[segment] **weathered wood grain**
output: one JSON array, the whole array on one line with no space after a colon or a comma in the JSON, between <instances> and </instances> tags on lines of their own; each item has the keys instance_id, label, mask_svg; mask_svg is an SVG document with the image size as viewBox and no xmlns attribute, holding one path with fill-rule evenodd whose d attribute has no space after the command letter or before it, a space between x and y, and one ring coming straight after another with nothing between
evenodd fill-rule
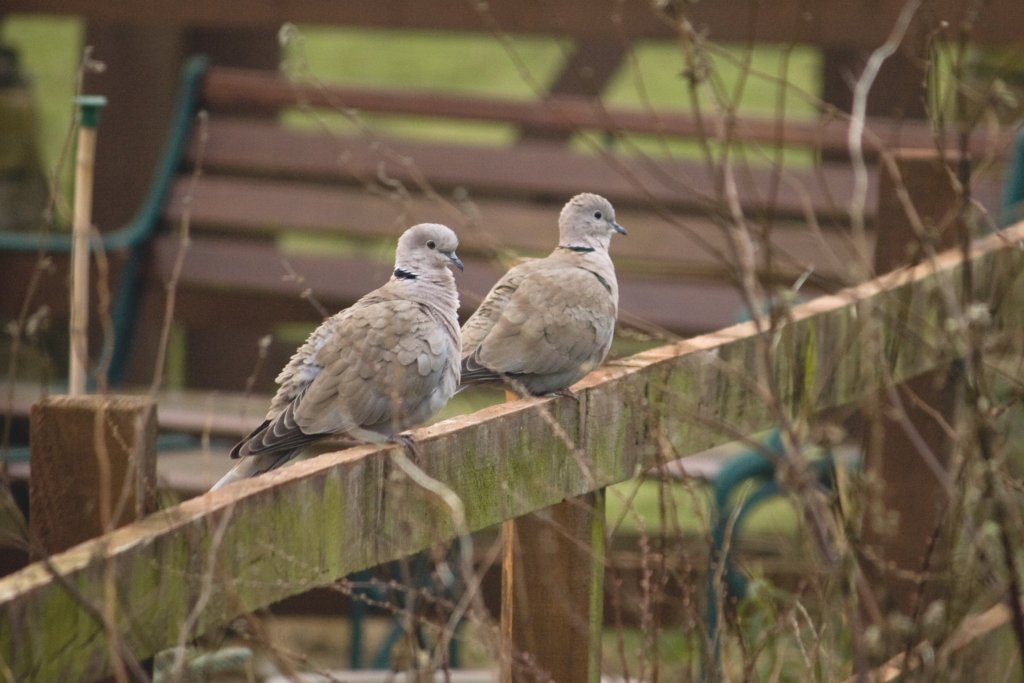
<instances>
[{"instance_id":1,"label":"weathered wood grain","mask_svg":"<svg viewBox=\"0 0 1024 683\"><path fill-rule=\"evenodd\" d=\"M925 372L957 352L957 344L948 344L948 314L942 293L960 288L962 264L958 253L944 253L934 261L875 280L833 296L819 298L792 311L785 324L758 333L753 322L633 356L596 371L578 386L581 401L545 398L515 401L449 420L416 432L424 470L462 498L468 528L479 529L636 476L665 457L692 453L771 426L776 420L759 378L775 382L783 409L802 416L857 400L877 386L884 366L897 382ZM457 534L445 506L396 472L382 448L365 446L322 456L181 504L54 557L50 566L62 576L56 582L47 567L38 563L0 581L0 658L16 680L80 680L105 673L107 648L98 623L76 601L101 602L107 584L117 586L118 629L128 647L141 657L174 643L187 620L199 633L234 616L367 567L412 553ZM976 297L993 305L992 335L1024 330L1019 273L1024 265L1024 223L973 245ZM875 327L883 359L861 353L863 334ZM585 453L572 446L586 442Z\"/></svg>"},{"instance_id":2,"label":"weathered wood grain","mask_svg":"<svg viewBox=\"0 0 1024 683\"><path fill-rule=\"evenodd\" d=\"M513 683L550 680L566 683L596 683L601 678L601 664L605 562L605 490L601 489L504 522L501 527L503 539L500 622L500 683ZM506 400L513 401L519 397L514 392L506 391ZM585 440L579 448L588 449Z\"/></svg>"},{"instance_id":3,"label":"weathered wood grain","mask_svg":"<svg viewBox=\"0 0 1024 683\"><path fill-rule=\"evenodd\" d=\"M116 527L124 525L156 510L156 447L157 425L155 400L140 396L60 395L47 398L33 405L31 415L32 471L30 479L30 530L46 553L55 554Z\"/></svg>"},{"instance_id":4,"label":"weathered wood grain","mask_svg":"<svg viewBox=\"0 0 1024 683\"><path fill-rule=\"evenodd\" d=\"M505 544L502 567L501 635L503 649L500 674L501 683L527 683L540 680L550 680L562 683L595 683L601 679L601 640L602 636L605 563L605 490L599 490L505 522L502 527Z\"/></svg>"}]
</instances>

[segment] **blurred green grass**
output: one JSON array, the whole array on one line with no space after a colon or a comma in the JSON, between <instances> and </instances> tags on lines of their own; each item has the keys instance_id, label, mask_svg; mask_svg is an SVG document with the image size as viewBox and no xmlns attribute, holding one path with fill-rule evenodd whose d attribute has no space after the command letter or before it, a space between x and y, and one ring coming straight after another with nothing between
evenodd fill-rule
<instances>
[{"instance_id":1,"label":"blurred green grass","mask_svg":"<svg viewBox=\"0 0 1024 683\"><path fill-rule=\"evenodd\" d=\"M72 121L73 111L72 102L75 92L76 71L84 32L81 22L73 18L55 17L13 16L0 21L0 42L16 49L20 55L21 69L31 80L39 115L39 133L40 153L47 171L51 172L57 165ZM71 163L65 163L62 170L65 180L70 178Z\"/></svg>"},{"instance_id":2,"label":"blurred green grass","mask_svg":"<svg viewBox=\"0 0 1024 683\"><path fill-rule=\"evenodd\" d=\"M290 74L355 85L402 88L436 88L456 93L537 101L551 85L570 46L563 41L544 37L521 38L502 44L490 36L410 33L391 31L354 31L332 28L304 27L284 52L284 66ZM609 105L651 108L657 111L691 111L696 106L705 116L720 111L716 102L727 102L742 114L805 120L816 114L821 57L815 49L759 46L751 53L737 46L711 50L708 86L692 94L683 73L683 56L674 42L640 42L604 91L603 101ZM299 127L329 126L339 132L352 132L363 126L375 133L426 139L441 138L477 144L506 145L514 141L517 133L513 126L481 122L445 122L431 119L375 115L352 116L319 112L315 115L292 111L286 120ZM656 155L669 154L696 157L701 146L691 141L661 139L654 136L626 135L616 141L618 148ZM785 162L806 165L813 159L809 150L785 150ZM752 163L768 164L776 160L754 147L743 147ZM579 152L595 151L579 134L571 145ZM605 137L589 135L590 143Z\"/></svg>"},{"instance_id":3,"label":"blurred green grass","mask_svg":"<svg viewBox=\"0 0 1024 683\"><path fill-rule=\"evenodd\" d=\"M510 59L504 48L489 35L481 35L375 30L354 30L339 28L304 26L286 46L283 56L283 70L296 77L363 86L424 89L436 88L455 93L529 100L537 98L536 93L523 74L527 73L544 87L556 75L564 47L561 41L544 38L516 39L515 48L520 65ZM360 123L368 125L376 132L425 139L445 138L480 144L508 144L514 139L515 131L511 126L490 123L448 122L429 119L376 115L359 117ZM314 119L302 112L291 112L287 119L292 125L309 127L327 125L340 132L352 132L357 126L347 115L318 112Z\"/></svg>"}]
</instances>

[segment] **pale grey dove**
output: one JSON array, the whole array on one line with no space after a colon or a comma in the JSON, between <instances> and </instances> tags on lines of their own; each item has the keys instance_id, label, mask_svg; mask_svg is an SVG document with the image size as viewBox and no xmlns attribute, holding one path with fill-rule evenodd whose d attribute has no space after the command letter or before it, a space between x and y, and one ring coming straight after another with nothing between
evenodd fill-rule
<instances>
[{"instance_id":1,"label":"pale grey dove","mask_svg":"<svg viewBox=\"0 0 1024 683\"><path fill-rule=\"evenodd\" d=\"M616 222L614 210L609 201L595 194L584 193L573 197L562 210L559 217L559 246L546 258L529 261L513 267L497 282L462 329L462 387L487 382L507 381L512 387L534 395L562 393L603 361L610 348L617 316L618 290L614 267L608 253L612 233L626 234L626 230Z\"/></svg>"},{"instance_id":2,"label":"pale grey dove","mask_svg":"<svg viewBox=\"0 0 1024 683\"><path fill-rule=\"evenodd\" d=\"M276 378L279 387L262 424L232 449L230 457L243 459L212 488L280 467L313 442L330 435L346 434L369 443L394 440L401 431L422 423L438 412L455 392L459 382L460 337L457 318L458 294L449 266L463 267L456 253L457 237L451 229L439 224L419 224L407 230L398 241L394 273L387 283L320 324Z\"/></svg>"}]
</instances>

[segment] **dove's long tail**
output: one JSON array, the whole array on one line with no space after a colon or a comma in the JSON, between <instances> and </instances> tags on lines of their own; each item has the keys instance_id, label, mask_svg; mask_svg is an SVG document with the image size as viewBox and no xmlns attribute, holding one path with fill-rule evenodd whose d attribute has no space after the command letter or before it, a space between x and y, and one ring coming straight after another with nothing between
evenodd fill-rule
<instances>
[{"instance_id":1,"label":"dove's long tail","mask_svg":"<svg viewBox=\"0 0 1024 683\"><path fill-rule=\"evenodd\" d=\"M503 379L501 375L488 368L481 365L471 356L463 359L462 358L460 372L460 383L458 387L458 392L470 386L487 383L500 383Z\"/></svg>"},{"instance_id":2,"label":"dove's long tail","mask_svg":"<svg viewBox=\"0 0 1024 683\"><path fill-rule=\"evenodd\" d=\"M236 481L254 477L281 466L295 457L303 448L289 450L263 453L245 456L226 474L215 484L211 487L211 491L216 490Z\"/></svg>"}]
</instances>

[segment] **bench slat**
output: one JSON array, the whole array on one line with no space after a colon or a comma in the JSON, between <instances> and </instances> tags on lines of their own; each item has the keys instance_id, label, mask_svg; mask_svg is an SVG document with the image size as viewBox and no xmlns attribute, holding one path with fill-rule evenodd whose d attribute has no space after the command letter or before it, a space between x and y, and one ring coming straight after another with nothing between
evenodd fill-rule
<instances>
[{"instance_id":1,"label":"bench slat","mask_svg":"<svg viewBox=\"0 0 1024 683\"><path fill-rule=\"evenodd\" d=\"M444 192L465 188L471 196L539 197L562 201L584 188L603 195L620 204L651 203L669 208L708 211L717 210L715 183L702 163L694 161L593 156L569 152L561 146L539 143L498 148L333 136L283 128L273 123L243 120L211 120L204 158L204 169L251 175L347 182L376 190L383 185ZM779 185L776 200L771 200L776 173L765 167L738 168L735 174L742 203L750 213L772 209L776 217L802 218L808 208L817 215L842 219L851 196L852 170L827 164L819 169L788 169ZM875 170L870 170L871 180L866 206L875 206Z\"/></svg>"},{"instance_id":2,"label":"bench slat","mask_svg":"<svg viewBox=\"0 0 1024 683\"><path fill-rule=\"evenodd\" d=\"M721 141L725 122L721 116L709 115L700 120L691 115L675 111L657 111L605 105L592 98L570 95L552 95L541 101L464 95L430 90L376 88L292 82L277 73L264 70L218 67L210 69L203 84L202 100L212 111L275 111L301 103L318 108L468 120L508 123L527 128L561 132L585 130L658 135L696 139L704 136ZM802 121L786 119L785 125L766 117L744 116L733 122L733 140L788 147L801 146L833 154L848 152L849 122L838 118ZM948 128L941 137L929 121L869 118L865 124L864 152L873 158L883 149L908 148L932 148L940 143L952 150L959 145L956 128ZM1012 147L1014 131L1004 128L994 133L987 130L977 130L968 143L973 155L1004 158Z\"/></svg>"},{"instance_id":3,"label":"bench slat","mask_svg":"<svg viewBox=\"0 0 1024 683\"><path fill-rule=\"evenodd\" d=\"M499 148L333 136L285 128L270 122L243 120L211 120L203 169L258 176L352 183L374 193L384 189L448 193L468 191L470 199L489 197L544 199L559 202L583 189L605 195L619 206L641 204L656 210L675 211L724 212L716 197L715 182L701 162L572 153L557 145L538 143ZM738 166L734 173L741 204L751 218L807 220L809 211L824 221L845 221L852 194L854 170L848 165L826 164L816 168L786 168L781 175L769 167ZM1002 186L996 175L999 169L991 165L974 178L972 197L987 208L998 207ZM869 166L865 210L870 220L877 202L877 168ZM193 143L189 156L194 160L196 149Z\"/></svg>"},{"instance_id":4,"label":"bench slat","mask_svg":"<svg viewBox=\"0 0 1024 683\"><path fill-rule=\"evenodd\" d=\"M224 326L223 311L234 308L231 302L234 291L260 303L260 320L318 320L317 310L300 295L307 288L331 313L353 301L389 277L391 263L366 258L286 254L272 243L234 240L222 237L194 237L189 248L182 273L182 287L208 289L215 300L213 308L208 310L193 296L180 296L175 316L196 325ZM741 299L733 287L721 281L652 278L630 275L620 278L620 306L622 319L687 334L722 327L736 321L742 312ZM467 315L505 270L485 261L466 259L466 271L457 275L463 305L462 313ZM159 288L170 277L179 248L179 240L162 234L154 240L152 277ZM269 318L275 301L283 301L289 312L299 316ZM302 284L292 280L284 263L285 259L293 271L302 275ZM199 306L199 314L193 315L192 306Z\"/></svg>"},{"instance_id":5,"label":"bench slat","mask_svg":"<svg viewBox=\"0 0 1024 683\"><path fill-rule=\"evenodd\" d=\"M393 240L408 226L420 222L443 222L454 228L460 236L460 254L489 254L506 249L543 255L553 247L557 233L556 218L560 207L553 204L482 199L465 209L440 199L417 196L401 198L396 195L382 196L344 186L205 175L193 192L190 178L181 178L174 186L164 217L172 225L178 224L187 205L194 229L242 235L275 235L298 231L318 234ZM730 274L727 240L720 226L702 216L682 215L669 219L636 206L619 211L620 219L631 230L627 238L614 240L612 251L620 270L694 277L722 277ZM848 235L839 230L824 230L817 234L804 224L778 222L770 233L775 251L773 267L777 278L790 281L812 266L820 277L839 282L848 274L850 249Z\"/></svg>"}]
</instances>

